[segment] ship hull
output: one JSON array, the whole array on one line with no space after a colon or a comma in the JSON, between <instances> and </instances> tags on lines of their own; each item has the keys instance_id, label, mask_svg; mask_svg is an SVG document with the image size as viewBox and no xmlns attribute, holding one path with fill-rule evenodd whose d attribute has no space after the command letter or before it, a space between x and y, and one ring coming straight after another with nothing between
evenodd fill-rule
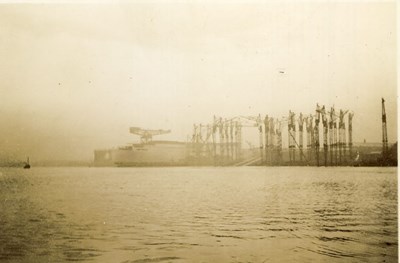
<instances>
[{"instance_id":1,"label":"ship hull","mask_svg":"<svg viewBox=\"0 0 400 263\"><path fill-rule=\"evenodd\" d=\"M185 159L186 155L186 144L179 142L153 142L155 143L141 144L135 144L131 146L122 148L102 150L95 150L94 155L94 166L110 166L125 167L148 166L181 166L186 165Z\"/></svg>"}]
</instances>

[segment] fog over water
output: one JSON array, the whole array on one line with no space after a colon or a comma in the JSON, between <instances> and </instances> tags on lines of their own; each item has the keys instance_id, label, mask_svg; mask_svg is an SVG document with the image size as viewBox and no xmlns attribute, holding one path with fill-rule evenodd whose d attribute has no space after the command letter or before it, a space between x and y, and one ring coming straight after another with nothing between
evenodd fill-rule
<instances>
[{"instance_id":1,"label":"fog over water","mask_svg":"<svg viewBox=\"0 0 400 263\"><path fill-rule=\"evenodd\" d=\"M21 159L28 155L37 160L92 160L93 149L113 147L138 140L128 132L130 126L157 129L171 129L172 133L159 138L184 141L191 132L193 123L210 123L214 114L225 117L265 114L277 117L286 116L289 110L299 113L314 113L316 103L354 111L354 141L381 142L381 96L386 99L389 142L395 142L397 137L396 66L396 1L376 2L346 2L280 3L268 1L264 3L177 3L71 4L0 4L0 55L2 59L0 66L0 157L8 154Z\"/></svg>"}]
</instances>

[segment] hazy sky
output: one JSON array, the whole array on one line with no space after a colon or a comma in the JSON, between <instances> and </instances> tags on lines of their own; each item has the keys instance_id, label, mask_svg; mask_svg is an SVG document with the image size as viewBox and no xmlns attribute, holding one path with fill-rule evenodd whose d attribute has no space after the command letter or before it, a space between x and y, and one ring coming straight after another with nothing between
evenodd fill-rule
<instances>
[{"instance_id":1,"label":"hazy sky","mask_svg":"<svg viewBox=\"0 0 400 263\"><path fill-rule=\"evenodd\" d=\"M34 159L92 159L94 149L119 146L138 139L129 133L129 126L158 129L171 129L172 133L158 139L184 140L191 132L193 123L206 123L211 121L213 115L227 116L267 114L277 117L287 115L289 110L306 113L314 113L316 103L354 111L354 141L381 142L381 96L386 99L389 142L397 141L397 83L396 2L341 2L331 3L314 1L309 3L279 2L220 4L206 3L178 4L154 2L150 4L0 4L0 97L0 154L29 155Z\"/></svg>"}]
</instances>

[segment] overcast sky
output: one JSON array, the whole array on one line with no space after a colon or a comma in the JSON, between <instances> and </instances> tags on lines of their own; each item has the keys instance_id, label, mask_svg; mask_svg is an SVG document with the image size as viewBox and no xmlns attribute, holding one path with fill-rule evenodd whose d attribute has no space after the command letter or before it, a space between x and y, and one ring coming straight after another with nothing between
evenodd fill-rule
<instances>
[{"instance_id":1,"label":"overcast sky","mask_svg":"<svg viewBox=\"0 0 400 263\"><path fill-rule=\"evenodd\" d=\"M277 117L287 115L289 110L306 113L314 113L316 103L354 111L354 141L381 142L381 96L386 99L389 142L397 141L396 2L341 2L331 3L314 1L309 3L279 2L220 4L207 3L177 4L167 3L137 4L0 4L0 144L1 154L10 153L20 156L30 155L35 159L92 159L94 149L124 145L138 139L129 133L129 126L158 129L171 129L172 133L157 138L183 141L191 131L193 123L206 123L212 121L212 115L225 116L268 114Z\"/></svg>"}]
</instances>

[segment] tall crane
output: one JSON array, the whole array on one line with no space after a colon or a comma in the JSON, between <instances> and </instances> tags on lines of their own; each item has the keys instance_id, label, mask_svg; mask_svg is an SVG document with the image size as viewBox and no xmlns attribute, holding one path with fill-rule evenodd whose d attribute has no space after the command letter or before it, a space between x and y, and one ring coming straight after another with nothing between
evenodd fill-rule
<instances>
[{"instance_id":1,"label":"tall crane","mask_svg":"<svg viewBox=\"0 0 400 263\"><path fill-rule=\"evenodd\" d=\"M330 165L332 166L334 162L336 166L338 164L337 151L337 125L337 121L338 117L336 114L334 106L333 106L329 112L328 112L330 117L329 124L329 138L330 158ZM333 163L333 159L335 160ZM334 154L334 159L333 157Z\"/></svg>"},{"instance_id":2,"label":"tall crane","mask_svg":"<svg viewBox=\"0 0 400 263\"><path fill-rule=\"evenodd\" d=\"M321 116L323 127L323 139L324 159L324 165L327 166L328 152L328 120L326 116L326 113L325 106L322 106L322 109L317 103L315 126L316 149L317 161L317 166L319 166L319 128L320 116Z\"/></svg>"},{"instance_id":3,"label":"tall crane","mask_svg":"<svg viewBox=\"0 0 400 263\"><path fill-rule=\"evenodd\" d=\"M304 161L303 160L303 127L305 120L302 113L301 112L298 119L299 133L299 141L300 157L300 162Z\"/></svg>"},{"instance_id":4,"label":"tall crane","mask_svg":"<svg viewBox=\"0 0 400 263\"><path fill-rule=\"evenodd\" d=\"M264 119L264 123L265 129L264 128L265 136L265 162L267 165L271 163L271 155L269 151L270 142L270 124L268 115L266 115Z\"/></svg>"},{"instance_id":5,"label":"tall crane","mask_svg":"<svg viewBox=\"0 0 400 263\"><path fill-rule=\"evenodd\" d=\"M143 143L148 143L152 141L152 137L156 135L160 135L169 133L172 131L170 130L164 130L158 129L160 130L154 130L144 129L137 127L130 127L130 133L140 136L142 144Z\"/></svg>"},{"instance_id":6,"label":"tall crane","mask_svg":"<svg viewBox=\"0 0 400 263\"><path fill-rule=\"evenodd\" d=\"M314 142L313 123L313 115L310 114L310 115L305 118L307 135L307 146L308 156L308 160L312 160L312 152L314 148Z\"/></svg>"},{"instance_id":7,"label":"tall crane","mask_svg":"<svg viewBox=\"0 0 400 263\"><path fill-rule=\"evenodd\" d=\"M220 117L216 117L214 114L214 122L210 125L211 129L210 132L211 132L213 148L213 156L216 164L217 150L217 133L219 133L219 160L223 163L226 161L236 159L240 159L241 139L241 130L240 117L234 117L229 119Z\"/></svg>"},{"instance_id":8,"label":"tall crane","mask_svg":"<svg viewBox=\"0 0 400 263\"><path fill-rule=\"evenodd\" d=\"M314 133L314 140L315 154L317 162L317 166L319 166L319 149L320 145L319 132L319 128L321 109L320 107L317 103L316 108L315 120Z\"/></svg>"},{"instance_id":9,"label":"tall crane","mask_svg":"<svg viewBox=\"0 0 400 263\"><path fill-rule=\"evenodd\" d=\"M295 113L289 110L288 126L288 130L289 148L289 156L290 162L295 162L295 150L296 152L295 145L296 130L295 119Z\"/></svg>"},{"instance_id":10,"label":"tall crane","mask_svg":"<svg viewBox=\"0 0 400 263\"><path fill-rule=\"evenodd\" d=\"M251 127L258 127L259 133L260 151L260 157L261 165L264 161L264 144L263 139L264 141L263 132L263 126L264 122L262 119L260 114L257 116L240 116L240 118L251 123L252 124L248 126ZM244 126L243 124L242 127Z\"/></svg>"},{"instance_id":11,"label":"tall crane","mask_svg":"<svg viewBox=\"0 0 400 263\"><path fill-rule=\"evenodd\" d=\"M385 101L382 97L382 144L382 153L383 161L386 162L388 158L388 146L387 127L386 118L385 105Z\"/></svg>"},{"instance_id":12,"label":"tall crane","mask_svg":"<svg viewBox=\"0 0 400 263\"><path fill-rule=\"evenodd\" d=\"M345 116L348 112L348 110L340 110L339 115L339 160L340 164L342 164L342 160L345 161L346 159L346 142L345 125L344 118ZM343 156L343 160L342 158Z\"/></svg>"},{"instance_id":13,"label":"tall crane","mask_svg":"<svg viewBox=\"0 0 400 263\"><path fill-rule=\"evenodd\" d=\"M352 112L350 112L348 116L348 138L349 152L350 160L353 160L353 154L352 150L353 145L352 134L352 120L354 116L354 113Z\"/></svg>"}]
</instances>

